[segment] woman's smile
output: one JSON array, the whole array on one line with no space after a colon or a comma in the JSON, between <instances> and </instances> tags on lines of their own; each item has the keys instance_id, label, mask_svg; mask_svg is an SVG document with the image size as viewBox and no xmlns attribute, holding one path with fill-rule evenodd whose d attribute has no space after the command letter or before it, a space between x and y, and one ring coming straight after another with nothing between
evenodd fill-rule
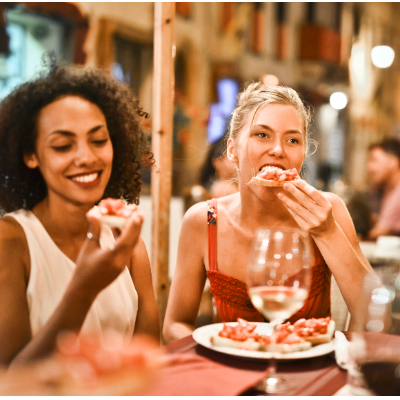
<instances>
[{"instance_id":1,"label":"woman's smile","mask_svg":"<svg viewBox=\"0 0 400 400\"><path fill-rule=\"evenodd\" d=\"M100 176L102 172L103 171L98 171L100 172L97 172L81 174L70 177L70 179L81 186L93 186L99 183L100 181Z\"/></svg>"}]
</instances>

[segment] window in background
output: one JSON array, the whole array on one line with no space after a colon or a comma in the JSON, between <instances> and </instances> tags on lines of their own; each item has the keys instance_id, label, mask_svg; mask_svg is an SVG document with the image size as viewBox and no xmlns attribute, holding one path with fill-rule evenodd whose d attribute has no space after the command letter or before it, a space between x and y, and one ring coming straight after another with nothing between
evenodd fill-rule
<instances>
[{"instance_id":1,"label":"window in background","mask_svg":"<svg viewBox=\"0 0 400 400\"><path fill-rule=\"evenodd\" d=\"M176 7L176 14L184 18L190 18L192 13L192 3L190 2L177 2L175 3Z\"/></svg>"},{"instance_id":2,"label":"window in background","mask_svg":"<svg viewBox=\"0 0 400 400\"><path fill-rule=\"evenodd\" d=\"M239 84L236 80L229 78L221 78L217 83L218 102L210 105L209 110L209 118L207 126L207 139L210 144L218 141L223 137L227 130L229 118L237 102L237 97L239 90Z\"/></svg>"},{"instance_id":3,"label":"window in background","mask_svg":"<svg viewBox=\"0 0 400 400\"><path fill-rule=\"evenodd\" d=\"M236 4L233 2L225 2L221 3L221 23L220 28L221 26L221 32L225 32L229 30L234 19L235 7Z\"/></svg>"},{"instance_id":4,"label":"window in background","mask_svg":"<svg viewBox=\"0 0 400 400\"><path fill-rule=\"evenodd\" d=\"M133 40L129 40L117 33L113 34L115 53L114 63L111 66L112 75L121 82L123 82L129 86L135 98L139 99L141 107L147 112L151 112L152 82L153 60L153 47L152 43L147 43L137 42ZM151 172L149 166L144 166L141 170L142 178L142 194L149 194L150 190ZM143 119L140 123L147 133L150 127L150 119ZM150 135L149 140L152 140Z\"/></svg>"},{"instance_id":5,"label":"window in background","mask_svg":"<svg viewBox=\"0 0 400 400\"><path fill-rule=\"evenodd\" d=\"M125 39L120 36L115 35L116 61L112 66L113 75L119 80L128 84L135 96L141 100L141 87L150 71L151 73L153 67L152 54L153 50L151 44L146 44L138 43Z\"/></svg>"},{"instance_id":6,"label":"window in background","mask_svg":"<svg viewBox=\"0 0 400 400\"><path fill-rule=\"evenodd\" d=\"M276 3L277 21L277 34L276 39L277 37L276 50L276 58L279 60L285 60L287 57L288 41L286 21L286 16L288 4L283 2Z\"/></svg>"},{"instance_id":7,"label":"window in background","mask_svg":"<svg viewBox=\"0 0 400 400\"><path fill-rule=\"evenodd\" d=\"M263 52L264 48L264 14L263 3L254 3L254 7L252 11L251 39L251 50L255 53L259 54Z\"/></svg>"},{"instance_id":8,"label":"window in background","mask_svg":"<svg viewBox=\"0 0 400 400\"><path fill-rule=\"evenodd\" d=\"M36 72L40 69L42 55L49 51L54 51L57 56L65 60L69 60L71 56L70 52L71 46L65 45L65 40L69 41L69 35L65 35L65 23L46 17L30 13L19 7L6 10L6 21L7 19L6 31L10 38L9 45L10 52L7 56L3 54L0 55L0 99L5 96L17 85L33 77Z\"/></svg>"}]
</instances>

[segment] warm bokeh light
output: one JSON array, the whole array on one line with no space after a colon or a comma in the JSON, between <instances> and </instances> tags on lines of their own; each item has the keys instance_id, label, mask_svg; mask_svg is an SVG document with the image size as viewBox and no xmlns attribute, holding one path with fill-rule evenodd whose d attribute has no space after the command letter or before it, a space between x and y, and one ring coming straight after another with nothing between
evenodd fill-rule
<instances>
[{"instance_id":1,"label":"warm bokeh light","mask_svg":"<svg viewBox=\"0 0 400 400\"><path fill-rule=\"evenodd\" d=\"M371 50L371 55L372 61L375 66L379 68L386 68L392 65L394 59L395 53L393 49L391 47L387 46L376 46Z\"/></svg>"},{"instance_id":2,"label":"warm bokeh light","mask_svg":"<svg viewBox=\"0 0 400 400\"><path fill-rule=\"evenodd\" d=\"M261 79L262 83L268 86L278 86L279 84L279 80L275 75L267 74L266 74L261 77Z\"/></svg>"},{"instance_id":3,"label":"warm bokeh light","mask_svg":"<svg viewBox=\"0 0 400 400\"><path fill-rule=\"evenodd\" d=\"M330 97L330 104L334 109L339 110L343 109L346 107L347 103L347 96L342 92L334 92Z\"/></svg>"}]
</instances>

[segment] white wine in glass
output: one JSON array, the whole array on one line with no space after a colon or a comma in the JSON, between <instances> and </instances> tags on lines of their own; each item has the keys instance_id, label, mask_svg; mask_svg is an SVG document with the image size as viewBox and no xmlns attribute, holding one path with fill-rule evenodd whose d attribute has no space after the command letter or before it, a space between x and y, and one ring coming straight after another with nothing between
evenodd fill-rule
<instances>
[{"instance_id":1,"label":"white wine in glass","mask_svg":"<svg viewBox=\"0 0 400 400\"><path fill-rule=\"evenodd\" d=\"M282 323L302 308L307 298L311 279L309 260L310 239L307 233L299 229L286 227L280 228L267 228L258 230L255 235L250 253L247 271L247 286L251 300L255 308L259 310L265 318L269 320L275 331L277 325ZM282 392L290 388L290 383L276 373L276 362L274 354L275 336L274 331L271 336L272 353L268 377L257 388L269 393L275 393Z\"/></svg>"}]
</instances>

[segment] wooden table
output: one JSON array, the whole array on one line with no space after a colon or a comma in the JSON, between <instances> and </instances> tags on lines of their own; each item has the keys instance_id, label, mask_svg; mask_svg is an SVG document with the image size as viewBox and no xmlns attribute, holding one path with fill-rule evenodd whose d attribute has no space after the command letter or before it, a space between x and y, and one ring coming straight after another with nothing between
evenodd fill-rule
<instances>
[{"instance_id":1,"label":"wooden table","mask_svg":"<svg viewBox=\"0 0 400 400\"><path fill-rule=\"evenodd\" d=\"M311 396L315 395L322 396L327 396L332 395L345 385L347 380L347 373L339 368L336 364L334 357L334 353L310 359L278 361L278 365L277 372L282 374L294 384L294 388L284 393L285 396ZM214 351L197 344L191 336L189 336L166 346L166 350L172 354L182 353L193 354L205 357L215 362L228 366L248 371L262 371L268 369L268 360L258 361L232 356ZM259 394L254 390L250 390L242 394L253 395Z\"/></svg>"}]
</instances>

